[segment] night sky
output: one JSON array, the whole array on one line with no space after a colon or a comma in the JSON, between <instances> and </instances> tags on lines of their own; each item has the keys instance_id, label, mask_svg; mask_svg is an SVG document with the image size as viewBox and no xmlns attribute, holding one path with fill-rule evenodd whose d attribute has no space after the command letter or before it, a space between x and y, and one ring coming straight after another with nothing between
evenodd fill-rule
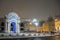
<instances>
[{"instance_id":1,"label":"night sky","mask_svg":"<svg viewBox=\"0 0 60 40\"><path fill-rule=\"evenodd\" d=\"M2 17L12 11L17 13L21 18L36 18L40 20L47 20L48 16L53 16L53 18L55 14L59 14L60 12L60 1L58 0L0 0L0 17Z\"/></svg>"}]
</instances>

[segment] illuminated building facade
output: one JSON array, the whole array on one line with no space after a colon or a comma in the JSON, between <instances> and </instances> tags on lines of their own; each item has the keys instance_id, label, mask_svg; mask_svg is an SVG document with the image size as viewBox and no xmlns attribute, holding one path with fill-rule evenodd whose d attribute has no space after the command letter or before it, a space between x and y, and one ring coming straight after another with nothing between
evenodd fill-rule
<instances>
[{"instance_id":1,"label":"illuminated building facade","mask_svg":"<svg viewBox=\"0 0 60 40\"><path fill-rule=\"evenodd\" d=\"M20 17L14 12L11 12L6 15L6 19L4 20L6 20L5 25L6 23L5 28L5 32L8 33L20 33L20 26L19 25L20 21Z\"/></svg>"},{"instance_id":2,"label":"illuminated building facade","mask_svg":"<svg viewBox=\"0 0 60 40\"><path fill-rule=\"evenodd\" d=\"M56 32L60 32L60 20L59 19L55 19L55 30Z\"/></svg>"},{"instance_id":3,"label":"illuminated building facade","mask_svg":"<svg viewBox=\"0 0 60 40\"><path fill-rule=\"evenodd\" d=\"M56 31L60 31L60 20L56 19L54 19L51 21L47 22L47 21L42 24L42 26L39 25L39 21L36 19L30 20L32 19L28 19L24 20L26 19L22 19L14 12L10 12L5 16L6 17L2 19L1 17L0 22L1 20L0 24L3 25L2 27L1 25L2 29L5 29L3 30L7 33L21 33L23 29L23 32L29 32L27 31L32 32L50 32L56 30ZM6 27L3 27L4 25ZM1 27L0 29L1 31ZM2 24L1 23L2 21ZM3 24L3 22L4 22L4 23Z\"/></svg>"},{"instance_id":4,"label":"illuminated building facade","mask_svg":"<svg viewBox=\"0 0 60 40\"><path fill-rule=\"evenodd\" d=\"M47 23L43 23L43 32L49 32L50 31L49 28L49 24Z\"/></svg>"},{"instance_id":5,"label":"illuminated building facade","mask_svg":"<svg viewBox=\"0 0 60 40\"><path fill-rule=\"evenodd\" d=\"M35 36L39 36L41 32L43 34L43 33L53 33L55 29L57 32L60 32L60 20L57 19L49 20L49 21L42 21L42 22L40 22L40 23L42 23L42 25L39 24L39 21L36 19L31 20L31 19L22 20L23 19L18 16L15 12L10 12L5 17L0 19L0 23L2 25L0 29L0 32L3 31L3 30L1 30L1 28L4 29L4 34L3 34L4 36L8 34L8 36L24 36L24 35L28 37L30 35L31 37L35 35ZM3 28L2 27L3 27ZM37 34L38 33L38 34ZM1 34L0 34L1 35ZM50 35L50 34L49 34ZM43 35L44 36L44 35ZM48 36L48 35L47 36Z\"/></svg>"}]
</instances>

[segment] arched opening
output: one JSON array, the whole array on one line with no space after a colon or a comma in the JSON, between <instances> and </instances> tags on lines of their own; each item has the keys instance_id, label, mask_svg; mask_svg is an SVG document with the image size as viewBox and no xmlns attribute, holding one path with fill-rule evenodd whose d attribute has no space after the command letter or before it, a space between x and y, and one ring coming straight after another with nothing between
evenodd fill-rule
<instances>
[{"instance_id":1,"label":"arched opening","mask_svg":"<svg viewBox=\"0 0 60 40\"><path fill-rule=\"evenodd\" d=\"M10 29L11 27L10 31L12 31L16 32L16 24L17 23L13 22L12 21L11 25Z\"/></svg>"},{"instance_id":2,"label":"arched opening","mask_svg":"<svg viewBox=\"0 0 60 40\"><path fill-rule=\"evenodd\" d=\"M9 34L10 32L13 33L19 33L20 31L19 32L20 26L19 28L20 18L15 12L9 12L6 16L6 25L5 29L6 33L8 31ZM7 24L7 22L8 22L8 23Z\"/></svg>"}]
</instances>

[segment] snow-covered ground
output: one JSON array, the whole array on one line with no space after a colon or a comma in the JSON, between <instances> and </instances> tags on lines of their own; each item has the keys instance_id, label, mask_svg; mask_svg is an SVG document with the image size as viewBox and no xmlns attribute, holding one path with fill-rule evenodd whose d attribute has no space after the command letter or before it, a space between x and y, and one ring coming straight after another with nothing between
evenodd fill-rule
<instances>
[{"instance_id":1,"label":"snow-covered ground","mask_svg":"<svg viewBox=\"0 0 60 40\"><path fill-rule=\"evenodd\" d=\"M44 37L51 36L60 35L59 33L53 33L55 34L47 33L18 33L20 34L14 33L10 34L6 33L0 33L0 38L3 37L8 37L12 38L12 36L15 37L19 37L17 38L21 37L19 38L26 37L26 38L29 37Z\"/></svg>"}]
</instances>

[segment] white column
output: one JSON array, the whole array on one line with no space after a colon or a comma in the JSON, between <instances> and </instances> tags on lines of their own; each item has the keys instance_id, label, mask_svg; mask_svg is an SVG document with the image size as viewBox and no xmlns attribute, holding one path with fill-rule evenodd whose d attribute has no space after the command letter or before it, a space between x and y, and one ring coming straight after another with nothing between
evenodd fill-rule
<instances>
[{"instance_id":1,"label":"white column","mask_svg":"<svg viewBox=\"0 0 60 40\"><path fill-rule=\"evenodd\" d=\"M8 33L10 33L10 23L8 23Z\"/></svg>"},{"instance_id":2,"label":"white column","mask_svg":"<svg viewBox=\"0 0 60 40\"><path fill-rule=\"evenodd\" d=\"M16 24L16 33L18 32L17 29L18 31L17 26L17 21Z\"/></svg>"},{"instance_id":3,"label":"white column","mask_svg":"<svg viewBox=\"0 0 60 40\"><path fill-rule=\"evenodd\" d=\"M7 34L7 27L8 23L6 21L5 26L5 31Z\"/></svg>"},{"instance_id":4,"label":"white column","mask_svg":"<svg viewBox=\"0 0 60 40\"><path fill-rule=\"evenodd\" d=\"M17 27L18 35L20 32L20 28L19 23L17 23Z\"/></svg>"}]
</instances>

